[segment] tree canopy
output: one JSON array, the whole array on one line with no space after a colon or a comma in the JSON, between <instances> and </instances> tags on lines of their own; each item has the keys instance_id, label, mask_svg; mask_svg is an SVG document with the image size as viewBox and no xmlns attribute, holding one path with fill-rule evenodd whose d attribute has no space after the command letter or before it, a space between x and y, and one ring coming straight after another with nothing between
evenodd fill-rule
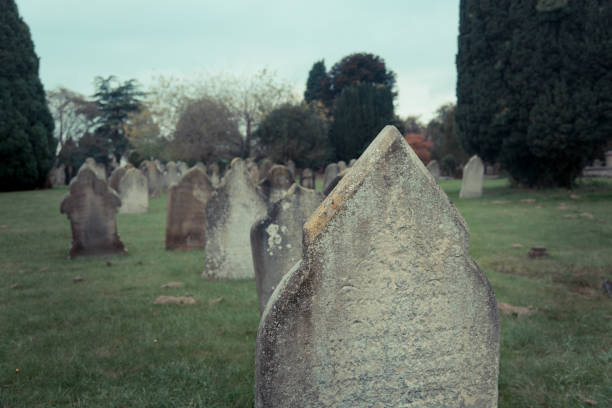
<instances>
[{"instance_id":1,"label":"tree canopy","mask_svg":"<svg viewBox=\"0 0 612 408\"><path fill-rule=\"evenodd\" d=\"M53 163L57 142L53 133L54 123L46 103L45 93L39 77L39 60L36 55L28 26L21 18L14 0L0 0L0 74L0 191L22 190L43 187Z\"/></svg>"}]
</instances>

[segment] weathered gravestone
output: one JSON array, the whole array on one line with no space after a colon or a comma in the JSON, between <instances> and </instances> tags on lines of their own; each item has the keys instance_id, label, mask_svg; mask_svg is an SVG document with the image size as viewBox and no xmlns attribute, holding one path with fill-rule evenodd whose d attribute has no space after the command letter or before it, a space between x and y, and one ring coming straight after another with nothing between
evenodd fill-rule
<instances>
[{"instance_id":1,"label":"weathered gravestone","mask_svg":"<svg viewBox=\"0 0 612 408\"><path fill-rule=\"evenodd\" d=\"M287 167L295 179L296 171L296 165L294 161L290 159L287 162Z\"/></svg>"},{"instance_id":2,"label":"weathered gravestone","mask_svg":"<svg viewBox=\"0 0 612 408\"><path fill-rule=\"evenodd\" d=\"M171 161L166 164L166 178L167 176L166 183L167 187L169 188L173 185L179 182L180 178L181 178L180 173L177 166L175 162Z\"/></svg>"},{"instance_id":3,"label":"weathered gravestone","mask_svg":"<svg viewBox=\"0 0 612 408\"><path fill-rule=\"evenodd\" d=\"M93 158L89 157L85 161L81 166L79 170L86 168L90 168L96 175L98 177L102 180L106 181L106 172L105 167L102 163L97 163Z\"/></svg>"},{"instance_id":4,"label":"weathered gravestone","mask_svg":"<svg viewBox=\"0 0 612 408\"><path fill-rule=\"evenodd\" d=\"M356 161L356 159L351 159L349 162L348 166L351 167L353 166Z\"/></svg>"},{"instance_id":5,"label":"weathered gravestone","mask_svg":"<svg viewBox=\"0 0 612 408\"><path fill-rule=\"evenodd\" d=\"M463 170L463 173L460 194L460 198L476 198L482 196L482 189L484 173L484 167L480 158L476 154L469 159Z\"/></svg>"},{"instance_id":6,"label":"weathered gravestone","mask_svg":"<svg viewBox=\"0 0 612 408\"><path fill-rule=\"evenodd\" d=\"M305 168L302 172L300 179L300 183L302 187L310 189L314 189L315 187L315 179L313 171L309 168Z\"/></svg>"},{"instance_id":7,"label":"weathered gravestone","mask_svg":"<svg viewBox=\"0 0 612 408\"><path fill-rule=\"evenodd\" d=\"M119 209L119 213L143 213L147 212L149 203L147 178L144 175L139 169L133 168L127 168L125 174L121 177L117 191L121 199L122 204Z\"/></svg>"},{"instance_id":8,"label":"weathered gravestone","mask_svg":"<svg viewBox=\"0 0 612 408\"><path fill-rule=\"evenodd\" d=\"M173 185L169 190L167 211L166 230L166 248L171 250L180 249L203 248L206 241L205 216L207 203L214 190L205 172L196 166L186 173L177 184Z\"/></svg>"},{"instance_id":9,"label":"weathered gravestone","mask_svg":"<svg viewBox=\"0 0 612 408\"><path fill-rule=\"evenodd\" d=\"M612 167L612 150L605 152L605 166L608 167Z\"/></svg>"},{"instance_id":10,"label":"weathered gravestone","mask_svg":"<svg viewBox=\"0 0 612 408\"><path fill-rule=\"evenodd\" d=\"M323 190L323 194L326 196L333 190L340 181L347 173L349 169L347 168L346 168L335 176Z\"/></svg>"},{"instance_id":11,"label":"weathered gravestone","mask_svg":"<svg viewBox=\"0 0 612 408\"><path fill-rule=\"evenodd\" d=\"M214 188L218 188L221 182L220 171L219 165L215 163L211 163L208 168L208 172L207 172L212 185Z\"/></svg>"},{"instance_id":12,"label":"weathered gravestone","mask_svg":"<svg viewBox=\"0 0 612 408\"><path fill-rule=\"evenodd\" d=\"M52 168L49 174L49 178L52 186L62 186L66 185L66 168L64 164L60 165Z\"/></svg>"},{"instance_id":13,"label":"weathered gravestone","mask_svg":"<svg viewBox=\"0 0 612 408\"><path fill-rule=\"evenodd\" d=\"M312 407L496 407L498 394L499 322L495 297L486 277L468 254L468 232L466 223L395 127L387 126L377 137L303 227L303 258L284 277L266 305L258 331L256 351L255 407L307 406Z\"/></svg>"},{"instance_id":14,"label":"weathered gravestone","mask_svg":"<svg viewBox=\"0 0 612 408\"><path fill-rule=\"evenodd\" d=\"M129 168L134 167L131 165L127 165L125 166L119 167L113 170L110 177L109 176L108 182L109 186L118 192L119 190L119 184L121 179L125 174Z\"/></svg>"},{"instance_id":15,"label":"weathered gravestone","mask_svg":"<svg viewBox=\"0 0 612 408\"><path fill-rule=\"evenodd\" d=\"M436 181L439 179L440 175L440 167L437 161L438 160L432 160L427 164L427 168L430 172Z\"/></svg>"},{"instance_id":16,"label":"weathered gravestone","mask_svg":"<svg viewBox=\"0 0 612 408\"><path fill-rule=\"evenodd\" d=\"M110 188L105 181L99 178L91 168L83 167L71 182L69 192L63 199L60 208L61 213L67 214L71 224L72 238L72 246L70 250L70 257L122 254L126 252L123 244L120 240L117 231L115 216L118 208L121 204L121 200L115 191Z\"/></svg>"},{"instance_id":17,"label":"weathered gravestone","mask_svg":"<svg viewBox=\"0 0 612 408\"><path fill-rule=\"evenodd\" d=\"M259 182L260 178L260 174L259 169L256 163L250 158L246 159L246 160L248 172L250 176L252 181L256 184Z\"/></svg>"},{"instance_id":18,"label":"weathered gravestone","mask_svg":"<svg viewBox=\"0 0 612 408\"><path fill-rule=\"evenodd\" d=\"M250 238L257 290L259 299L260 313L263 312L268 299L281 279L302 256L302 229L304 224L320 204L324 197L322 193L293 184L284 197L269 207L267 215L255 223L251 229Z\"/></svg>"},{"instance_id":19,"label":"weathered gravestone","mask_svg":"<svg viewBox=\"0 0 612 408\"><path fill-rule=\"evenodd\" d=\"M293 177L291 172L286 166L280 165L273 165L268 172L267 176L259 184L263 193L266 198L268 203L273 203L281 199L289 189L293 183Z\"/></svg>"},{"instance_id":20,"label":"weathered gravestone","mask_svg":"<svg viewBox=\"0 0 612 408\"><path fill-rule=\"evenodd\" d=\"M254 272L250 246L250 229L255 221L265 215L267 208L265 198L250 176L245 161L240 159L233 159L230 170L225 174L223 182L208 201L206 209L206 239L205 252L206 256L205 269L202 274L204 279L225 278L233 279L254 278Z\"/></svg>"},{"instance_id":21,"label":"weathered gravestone","mask_svg":"<svg viewBox=\"0 0 612 408\"><path fill-rule=\"evenodd\" d=\"M346 162L341 160L337 163L338 167L338 171L340 172L344 171L347 167L347 166Z\"/></svg>"},{"instance_id":22,"label":"weathered gravestone","mask_svg":"<svg viewBox=\"0 0 612 408\"><path fill-rule=\"evenodd\" d=\"M338 165L335 163L330 163L330 164L326 166L324 174L323 187L324 191L339 173Z\"/></svg>"},{"instance_id":23,"label":"weathered gravestone","mask_svg":"<svg viewBox=\"0 0 612 408\"><path fill-rule=\"evenodd\" d=\"M189 169L188 165L184 162L182 161L178 161L176 164L179 173L182 177L185 173L186 174Z\"/></svg>"},{"instance_id":24,"label":"weathered gravestone","mask_svg":"<svg viewBox=\"0 0 612 408\"><path fill-rule=\"evenodd\" d=\"M157 163L152 161L145 160L141 163L140 167L139 167L147 179L148 184L149 198L155 198L159 197L163 188L163 184L162 173Z\"/></svg>"},{"instance_id":25,"label":"weathered gravestone","mask_svg":"<svg viewBox=\"0 0 612 408\"><path fill-rule=\"evenodd\" d=\"M274 164L271 159L267 158L266 158L261 161L259 174L260 176L260 180L262 180L266 178L269 171L272 167Z\"/></svg>"}]
</instances>

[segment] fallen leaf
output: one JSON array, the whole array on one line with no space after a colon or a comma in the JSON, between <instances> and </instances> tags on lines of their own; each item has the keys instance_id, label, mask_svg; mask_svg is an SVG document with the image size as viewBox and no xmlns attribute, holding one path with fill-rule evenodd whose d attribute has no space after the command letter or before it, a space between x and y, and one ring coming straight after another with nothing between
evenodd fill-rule
<instances>
[{"instance_id":1,"label":"fallen leaf","mask_svg":"<svg viewBox=\"0 0 612 408\"><path fill-rule=\"evenodd\" d=\"M528 307L515 306L507 303L498 302L498 309L505 315L519 317L531 315L537 311Z\"/></svg>"},{"instance_id":2,"label":"fallen leaf","mask_svg":"<svg viewBox=\"0 0 612 408\"><path fill-rule=\"evenodd\" d=\"M156 304L175 304L192 305L196 303L196 300L192 297L187 297L181 296L177 297L173 296L160 296L151 303Z\"/></svg>"},{"instance_id":3,"label":"fallen leaf","mask_svg":"<svg viewBox=\"0 0 612 408\"><path fill-rule=\"evenodd\" d=\"M222 297L218 297L220 298L209 299L208 303L209 305L213 305L219 303L225 299Z\"/></svg>"},{"instance_id":4,"label":"fallen leaf","mask_svg":"<svg viewBox=\"0 0 612 408\"><path fill-rule=\"evenodd\" d=\"M185 286L183 282L176 282L172 281L174 282L169 282L160 286L161 289L176 288Z\"/></svg>"}]
</instances>

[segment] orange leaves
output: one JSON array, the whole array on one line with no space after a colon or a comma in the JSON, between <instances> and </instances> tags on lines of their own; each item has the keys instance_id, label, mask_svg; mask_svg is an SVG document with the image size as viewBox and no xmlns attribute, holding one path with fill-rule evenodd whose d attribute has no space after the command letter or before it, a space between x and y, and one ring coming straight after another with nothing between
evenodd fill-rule
<instances>
[{"instance_id":1,"label":"orange leaves","mask_svg":"<svg viewBox=\"0 0 612 408\"><path fill-rule=\"evenodd\" d=\"M421 133L405 133L404 137L406 141L412 148L417 155L421 160L425 164L430 161L431 151L430 151L433 145L432 141L426 140L425 136Z\"/></svg>"}]
</instances>

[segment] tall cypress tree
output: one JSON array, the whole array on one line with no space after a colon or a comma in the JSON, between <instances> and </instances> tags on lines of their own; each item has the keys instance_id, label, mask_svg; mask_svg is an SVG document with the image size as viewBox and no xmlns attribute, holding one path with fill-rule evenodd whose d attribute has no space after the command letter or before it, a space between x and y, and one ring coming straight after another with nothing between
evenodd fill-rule
<instances>
[{"instance_id":1,"label":"tall cypress tree","mask_svg":"<svg viewBox=\"0 0 612 408\"><path fill-rule=\"evenodd\" d=\"M39 78L39 60L35 53L28 26L20 17L14 0L0 0L0 74L0 191L8 191L30 189L44 186L49 171L55 154L57 142L53 134L54 123L46 103L45 93Z\"/></svg>"},{"instance_id":2,"label":"tall cypress tree","mask_svg":"<svg viewBox=\"0 0 612 408\"><path fill-rule=\"evenodd\" d=\"M306 89L304 93L304 98L305 102L309 103L314 100L322 100L324 92L324 85L327 75L325 64L323 59L314 63L311 69L307 80Z\"/></svg>"},{"instance_id":3,"label":"tall cypress tree","mask_svg":"<svg viewBox=\"0 0 612 408\"><path fill-rule=\"evenodd\" d=\"M501 0L494 2L462 0L460 4L459 51L457 57L457 108L456 117L459 137L468 152L478 154L487 161L499 160L515 179L529 186L571 186L589 159L593 158L612 132L612 6L608 0Z\"/></svg>"}]
</instances>

